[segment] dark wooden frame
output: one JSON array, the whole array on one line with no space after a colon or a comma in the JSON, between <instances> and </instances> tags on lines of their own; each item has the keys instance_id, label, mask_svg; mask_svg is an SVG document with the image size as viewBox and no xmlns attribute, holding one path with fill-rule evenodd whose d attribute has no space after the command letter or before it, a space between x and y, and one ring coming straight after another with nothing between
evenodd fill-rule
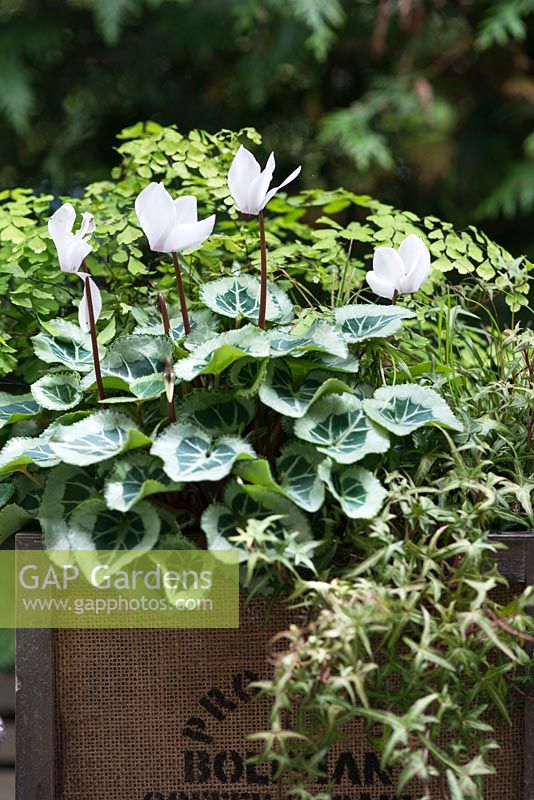
<instances>
[{"instance_id":1,"label":"dark wooden frame","mask_svg":"<svg viewBox=\"0 0 534 800\"><path fill-rule=\"evenodd\" d=\"M17 631L17 684L16 717L17 739L16 743L17 761L16 800L55 800L55 728L54 721L55 707L53 637L51 630L30 630L22 629ZM492 541L506 544L508 549L499 552L497 558L501 574L512 584L534 585L534 531L515 533L495 534L490 537ZM534 800L534 704L527 702L525 706L524 728L525 748L523 795L516 800ZM21 533L16 536L16 549L33 550L42 548L41 535Z\"/></svg>"}]
</instances>

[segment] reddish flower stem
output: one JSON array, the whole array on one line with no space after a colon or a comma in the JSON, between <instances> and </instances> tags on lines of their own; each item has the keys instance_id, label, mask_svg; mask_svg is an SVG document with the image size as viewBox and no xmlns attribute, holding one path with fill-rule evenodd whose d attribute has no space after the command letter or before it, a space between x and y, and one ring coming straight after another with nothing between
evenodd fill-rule
<instances>
[{"instance_id":1,"label":"reddish flower stem","mask_svg":"<svg viewBox=\"0 0 534 800\"><path fill-rule=\"evenodd\" d=\"M164 297L160 291L157 296L158 305L162 319L164 331L166 335L170 335L170 323L167 304Z\"/></svg>"},{"instance_id":2,"label":"reddish flower stem","mask_svg":"<svg viewBox=\"0 0 534 800\"><path fill-rule=\"evenodd\" d=\"M106 396L103 384L100 363L95 318L90 285L90 277L84 282L84 289L86 293L90 328L90 332L94 365L96 381L98 389L99 399L102 401L106 399ZM83 264L84 271L89 275L85 260Z\"/></svg>"},{"instance_id":3,"label":"reddish flower stem","mask_svg":"<svg viewBox=\"0 0 534 800\"><path fill-rule=\"evenodd\" d=\"M264 219L263 210L258 213L260 240L261 274L260 302L259 306L258 327L265 330L267 293L267 257Z\"/></svg>"},{"instance_id":4,"label":"reddish flower stem","mask_svg":"<svg viewBox=\"0 0 534 800\"><path fill-rule=\"evenodd\" d=\"M186 300L178 257L176 253L173 253L172 256L175 270L176 280L178 288L182 317L184 325L184 330L186 335L190 334L191 328L188 313Z\"/></svg>"}]
</instances>

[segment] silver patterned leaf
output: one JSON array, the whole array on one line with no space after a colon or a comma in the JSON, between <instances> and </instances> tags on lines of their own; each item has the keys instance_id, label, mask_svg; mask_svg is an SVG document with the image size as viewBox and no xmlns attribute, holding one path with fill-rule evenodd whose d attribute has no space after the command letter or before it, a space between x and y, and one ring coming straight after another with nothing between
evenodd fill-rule
<instances>
[{"instance_id":1,"label":"silver patterned leaf","mask_svg":"<svg viewBox=\"0 0 534 800\"><path fill-rule=\"evenodd\" d=\"M94 464L116 456L133 449L151 444L151 440L137 429L133 420L125 414L110 410L95 413L71 425L59 425L53 434L50 443L53 453L63 462L79 466Z\"/></svg>"},{"instance_id":2,"label":"silver patterned leaf","mask_svg":"<svg viewBox=\"0 0 534 800\"><path fill-rule=\"evenodd\" d=\"M342 393L350 390L350 386L336 378L317 370L309 372L297 389L293 389L293 377L290 369L286 362L281 360L273 360L269 365L265 379L259 391L259 397L263 404L285 416L293 418L298 418L304 416L311 405L323 395L334 393Z\"/></svg>"},{"instance_id":3,"label":"silver patterned leaf","mask_svg":"<svg viewBox=\"0 0 534 800\"><path fill-rule=\"evenodd\" d=\"M32 394L23 394L17 395L5 392L0 392L0 428L5 426L37 415L40 410L39 404Z\"/></svg>"},{"instance_id":4,"label":"silver patterned leaf","mask_svg":"<svg viewBox=\"0 0 534 800\"><path fill-rule=\"evenodd\" d=\"M402 326L402 320L416 317L414 312L396 305L389 306L373 304L355 304L338 308L334 312L334 318L336 323L347 342L354 343L377 337L386 337L398 332Z\"/></svg>"},{"instance_id":5,"label":"silver patterned leaf","mask_svg":"<svg viewBox=\"0 0 534 800\"><path fill-rule=\"evenodd\" d=\"M31 393L37 403L42 407L51 410L60 411L68 410L79 404L83 398L80 375L76 372L71 371L67 372L58 372L47 374L31 385Z\"/></svg>"},{"instance_id":6,"label":"silver patterned leaf","mask_svg":"<svg viewBox=\"0 0 534 800\"><path fill-rule=\"evenodd\" d=\"M202 374L219 374L240 359L247 357L258 358L267 358L270 353L270 345L268 335L251 324L238 329L214 336L211 340L203 343L193 350L191 355L176 362L174 369L177 379L189 381Z\"/></svg>"},{"instance_id":7,"label":"silver patterned leaf","mask_svg":"<svg viewBox=\"0 0 534 800\"><path fill-rule=\"evenodd\" d=\"M252 421L255 411L255 400L236 398L234 394L228 394L206 390L199 390L188 394L179 407L177 413L178 421L190 423L199 426L205 430L217 435L236 433L241 433L245 426Z\"/></svg>"},{"instance_id":8,"label":"silver patterned leaf","mask_svg":"<svg viewBox=\"0 0 534 800\"><path fill-rule=\"evenodd\" d=\"M167 492L177 492L183 488L183 484L171 481L162 468L160 461L146 453L134 453L116 462L104 485L104 496L108 508L119 511L126 512L142 499L151 495Z\"/></svg>"},{"instance_id":9,"label":"silver patterned leaf","mask_svg":"<svg viewBox=\"0 0 534 800\"><path fill-rule=\"evenodd\" d=\"M31 339L36 357L47 363L58 363L72 370L82 373L90 372L93 368L93 358L90 335L82 332L78 325L60 319L56 319L46 324L46 330ZM105 348L100 344L99 349L101 359L105 352Z\"/></svg>"},{"instance_id":10,"label":"silver patterned leaf","mask_svg":"<svg viewBox=\"0 0 534 800\"><path fill-rule=\"evenodd\" d=\"M226 277L204 284L201 290L201 297L206 306L216 313L235 319L245 318L257 322L259 314L260 280L252 276L245 275L236 277ZM293 313L293 305L287 294L274 284L270 283L267 287L266 320L272 322L286 323L291 320Z\"/></svg>"},{"instance_id":11,"label":"silver patterned leaf","mask_svg":"<svg viewBox=\"0 0 534 800\"><path fill-rule=\"evenodd\" d=\"M383 387L375 391L373 398L364 401L364 408L367 415L384 428L400 436L407 435L421 426L432 424L440 424L457 431L463 431L463 426L454 415L443 398L431 388L408 384L404 384L397 386Z\"/></svg>"},{"instance_id":12,"label":"silver patterned leaf","mask_svg":"<svg viewBox=\"0 0 534 800\"><path fill-rule=\"evenodd\" d=\"M333 463L330 459L326 459L319 467L319 476L326 484L330 492L338 501L345 515L353 519L371 519L379 513L387 494L386 490L372 473L360 466L340 466Z\"/></svg>"}]
</instances>

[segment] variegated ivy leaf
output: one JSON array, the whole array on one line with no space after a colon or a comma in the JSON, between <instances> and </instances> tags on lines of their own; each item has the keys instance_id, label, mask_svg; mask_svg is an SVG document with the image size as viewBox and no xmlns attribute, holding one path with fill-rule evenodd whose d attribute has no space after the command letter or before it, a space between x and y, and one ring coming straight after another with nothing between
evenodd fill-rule
<instances>
[{"instance_id":1,"label":"variegated ivy leaf","mask_svg":"<svg viewBox=\"0 0 534 800\"><path fill-rule=\"evenodd\" d=\"M328 458L319 467L319 474L334 497L338 500L345 515L353 519L371 519L377 515L381 508L387 493L385 489L374 475L367 470L359 466L344 467L335 464Z\"/></svg>"},{"instance_id":2,"label":"variegated ivy leaf","mask_svg":"<svg viewBox=\"0 0 534 800\"><path fill-rule=\"evenodd\" d=\"M281 457L277 461L277 470L280 476L280 483L276 481L272 474L269 462L264 459L260 459L244 462L236 467L236 471L240 478L251 483L262 487L287 498L306 511L312 513L316 512L323 504L325 495L324 486L318 475L318 465L324 458L310 445L295 442L288 445L284 450Z\"/></svg>"},{"instance_id":3,"label":"variegated ivy leaf","mask_svg":"<svg viewBox=\"0 0 534 800\"><path fill-rule=\"evenodd\" d=\"M93 367L93 359L90 335L82 332L78 325L62 320L56 319L47 324L47 329L32 339L35 354L38 358L47 363L58 363L77 372L83 373L90 372ZM105 354L105 350L101 344L99 348L101 358Z\"/></svg>"},{"instance_id":4,"label":"variegated ivy leaf","mask_svg":"<svg viewBox=\"0 0 534 800\"><path fill-rule=\"evenodd\" d=\"M252 325L246 325L239 329L220 334L200 345L187 357L180 360L175 364L174 369L176 377L187 382L202 374L219 374L236 361L247 356L255 358L266 358L270 353L270 347L268 335L263 331Z\"/></svg>"},{"instance_id":5,"label":"variegated ivy leaf","mask_svg":"<svg viewBox=\"0 0 534 800\"><path fill-rule=\"evenodd\" d=\"M61 461L53 451L49 443L49 437L46 433L38 437L17 437L9 440L0 452L0 475L7 475L17 471L25 472L29 465L35 465L42 468L55 466Z\"/></svg>"},{"instance_id":6,"label":"variegated ivy leaf","mask_svg":"<svg viewBox=\"0 0 534 800\"><path fill-rule=\"evenodd\" d=\"M101 360L101 368L104 385L107 388L130 391L140 398L155 397L164 392L164 385L163 374L165 367L165 360L167 356L172 356L173 349L171 340L167 336L145 335L134 334L117 339L110 347L105 355ZM84 381L84 387L95 386L94 371Z\"/></svg>"},{"instance_id":7,"label":"variegated ivy leaf","mask_svg":"<svg viewBox=\"0 0 534 800\"><path fill-rule=\"evenodd\" d=\"M94 480L87 472L77 467L65 464L61 464L50 471L46 483L38 516L44 536L44 545L47 550L55 550L84 549L85 540L74 541L69 523L72 514L80 504L96 495L96 489Z\"/></svg>"},{"instance_id":8,"label":"variegated ivy leaf","mask_svg":"<svg viewBox=\"0 0 534 800\"><path fill-rule=\"evenodd\" d=\"M257 394L266 374L268 366L268 359L257 359L243 358L234 364L229 371L229 379L231 384L236 390L235 394L239 397L248 398L252 397Z\"/></svg>"},{"instance_id":9,"label":"variegated ivy leaf","mask_svg":"<svg viewBox=\"0 0 534 800\"><path fill-rule=\"evenodd\" d=\"M259 397L263 404L285 416L295 418L303 417L310 405L323 395L350 391L350 386L336 378L330 377L322 371L311 371L297 389L293 389L293 379L290 367L283 361L279 360L273 361L269 365L265 380L259 391Z\"/></svg>"},{"instance_id":10,"label":"variegated ivy leaf","mask_svg":"<svg viewBox=\"0 0 534 800\"><path fill-rule=\"evenodd\" d=\"M149 335L157 335L164 336L164 331L160 313L155 309L150 312L140 309L136 309L135 318L139 323L134 330L134 334ZM195 333L199 328L208 329L213 333L218 330L220 322L216 315L212 313L209 309L200 309L189 312L189 320L191 328L190 335ZM175 341L180 341L186 338L183 320L179 308L169 307L170 336Z\"/></svg>"},{"instance_id":11,"label":"variegated ivy leaf","mask_svg":"<svg viewBox=\"0 0 534 800\"><path fill-rule=\"evenodd\" d=\"M80 503L70 517L69 526L70 540L76 543L76 549L85 550L125 551L125 558L120 562L121 566L136 557L135 550L151 550L158 541L161 524L157 511L148 503L141 502L125 513L109 509L103 500L95 498ZM120 564L114 564L115 569Z\"/></svg>"},{"instance_id":12,"label":"variegated ivy leaf","mask_svg":"<svg viewBox=\"0 0 534 800\"><path fill-rule=\"evenodd\" d=\"M362 401L350 394L325 396L312 406L306 415L295 423L294 432L296 436L314 444L320 452L330 456L336 461L343 464L350 464L360 460L369 453L383 453L389 449L389 439L386 433L376 426L365 414Z\"/></svg>"},{"instance_id":13,"label":"variegated ivy leaf","mask_svg":"<svg viewBox=\"0 0 534 800\"><path fill-rule=\"evenodd\" d=\"M274 522L274 532L295 534L299 541L309 541L312 537L307 518L291 501L262 486L242 486L233 480L225 487L222 503L212 504L202 514L201 527L206 535L209 550L234 549L235 545L228 539L236 535L239 529L245 529L249 519L264 519L275 515L280 518ZM246 561L247 556L243 551L241 561Z\"/></svg>"},{"instance_id":14,"label":"variegated ivy leaf","mask_svg":"<svg viewBox=\"0 0 534 800\"><path fill-rule=\"evenodd\" d=\"M168 427L155 441L150 452L162 459L166 473L173 481L219 481L230 473L237 459L254 457L254 452L249 444L238 436L224 436L216 438L210 433L195 425L178 422Z\"/></svg>"},{"instance_id":15,"label":"variegated ivy leaf","mask_svg":"<svg viewBox=\"0 0 534 800\"><path fill-rule=\"evenodd\" d=\"M47 374L37 381L31 387L31 392L35 400L41 407L54 411L68 410L79 404L83 398L81 390L81 381L79 373L70 371L72 372L60 372Z\"/></svg>"},{"instance_id":16,"label":"variegated ivy leaf","mask_svg":"<svg viewBox=\"0 0 534 800\"><path fill-rule=\"evenodd\" d=\"M393 433L402 436L409 434L421 426L435 423L440 424L458 431L463 431L463 426L453 414L446 402L439 394L432 389L410 384L380 388L375 391L373 398L364 401L364 408L367 415L380 425Z\"/></svg>"},{"instance_id":17,"label":"variegated ivy leaf","mask_svg":"<svg viewBox=\"0 0 534 800\"><path fill-rule=\"evenodd\" d=\"M105 483L104 492L106 504L110 509L125 512L141 500L147 496L164 492L177 492L183 488L183 484L171 481L163 470L159 460L146 453L136 453L116 462L112 471Z\"/></svg>"},{"instance_id":18,"label":"variegated ivy leaf","mask_svg":"<svg viewBox=\"0 0 534 800\"><path fill-rule=\"evenodd\" d=\"M254 277L246 275L235 277L226 277L205 284L201 290L201 298L208 308L217 313L233 319L239 319L244 318L257 321L259 313L260 281ZM267 288L266 320L272 322L285 323L290 321L293 316L293 305L287 294L274 284L270 283Z\"/></svg>"},{"instance_id":19,"label":"variegated ivy leaf","mask_svg":"<svg viewBox=\"0 0 534 800\"><path fill-rule=\"evenodd\" d=\"M414 312L396 305L385 306L374 304L356 304L338 308L334 312L334 320L341 331L347 342L359 342L372 338L389 336L397 332L402 327L402 320L416 317Z\"/></svg>"},{"instance_id":20,"label":"variegated ivy leaf","mask_svg":"<svg viewBox=\"0 0 534 800\"><path fill-rule=\"evenodd\" d=\"M24 394L16 395L4 392L0 392L0 429L6 425L14 423L34 416L38 414L40 410L39 404L32 394Z\"/></svg>"},{"instance_id":21,"label":"variegated ivy leaf","mask_svg":"<svg viewBox=\"0 0 534 800\"><path fill-rule=\"evenodd\" d=\"M178 421L199 426L205 430L215 434L240 433L249 422L253 419L255 410L255 402L251 400L239 399L233 394L228 394L206 390L198 390L187 395L177 412Z\"/></svg>"},{"instance_id":22,"label":"variegated ivy leaf","mask_svg":"<svg viewBox=\"0 0 534 800\"><path fill-rule=\"evenodd\" d=\"M71 425L60 425L53 434L50 443L53 453L65 463L81 466L94 464L116 456L139 447L145 447L152 441L137 429L134 422L130 417L115 411L108 410L95 413Z\"/></svg>"},{"instance_id":23,"label":"variegated ivy leaf","mask_svg":"<svg viewBox=\"0 0 534 800\"><path fill-rule=\"evenodd\" d=\"M311 325L308 330L302 333L289 332L279 328L268 331L271 344L271 357L278 357L290 354L295 355L308 351L317 351L327 353L345 359L348 355L347 345L337 328L333 325L324 321L318 320Z\"/></svg>"}]
</instances>

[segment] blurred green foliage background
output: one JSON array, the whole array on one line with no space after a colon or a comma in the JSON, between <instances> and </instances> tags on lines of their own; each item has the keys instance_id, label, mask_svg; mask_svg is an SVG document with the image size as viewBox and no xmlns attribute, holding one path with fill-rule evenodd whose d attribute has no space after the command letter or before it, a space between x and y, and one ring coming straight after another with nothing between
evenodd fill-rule
<instances>
[{"instance_id":1,"label":"blurred green foliage background","mask_svg":"<svg viewBox=\"0 0 534 800\"><path fill-rule=\"evenodd\" d=\"M0 0L0 182L3 187L18 185L72 192L88 181L103 178L117 159L112 147L117 131L141 118L176 124L183 133L194 127L214 130L252 125L262 132L266 149L274 148L282 165L304 164L303 185L332 186L340 184L418 213L435 213L460 227L475 222L515 253L533 251L529 240L534 198L534 76L533 72L534 2L525 0Z\"/></svg>"}]
</instances>

